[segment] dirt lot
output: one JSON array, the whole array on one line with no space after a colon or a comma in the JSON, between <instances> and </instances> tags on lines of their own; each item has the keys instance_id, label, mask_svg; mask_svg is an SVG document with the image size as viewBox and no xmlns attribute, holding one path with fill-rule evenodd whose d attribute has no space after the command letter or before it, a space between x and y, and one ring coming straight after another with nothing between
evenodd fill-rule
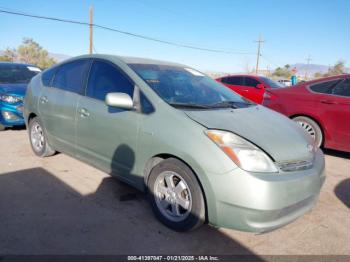
<instances>
[{"instance_id":1,"label":"dirt lot","mask_svg":"<svg viewBox=\"0 0 350 262\"><path fill-rule=\"evenodd\" d=\"M37 158L32 154L25 130L8 130L0 134L0 254L185 254L325 254L350 254L350 154L331 152L326 154L327 170L327 178L318 203L314 210L288 226L270 233L259 235L205 226L191 233L176 233L166 228L155 219L143 194L139 193L132 188L87 165L62 154L44 159Z\"/></svg>"}]
</instances>

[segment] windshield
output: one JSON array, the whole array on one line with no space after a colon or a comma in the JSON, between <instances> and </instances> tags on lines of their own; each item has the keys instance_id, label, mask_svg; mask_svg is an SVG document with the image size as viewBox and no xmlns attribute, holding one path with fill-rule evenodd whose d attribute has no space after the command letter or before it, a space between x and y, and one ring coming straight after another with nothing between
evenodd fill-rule
<instances>
[{"instance_id":1,"label":"windshield","mask_svg":"<svg viewBox=\"0 0 350 262\"><path fill-rule=\"evenodd\" d=\"M244 98L235 93L226 87L205 75L193 69L184 67L164 65L146 64L129 64L130 67L167 103L175 107L179 107L200 108L204 109L226 107L236 108L249 106L253 104Z\"/></svg>"},{"instance_id":2,"label":"windshield","mask_svg":"<svg viewBox=\"0 0 350 262\"><path fill-rule=\"evenodd\" d=\"M269 78L263 77L260 78L264 81L264 83L272 88L280 88L285 87L285 85L276 81L273 80Z\"/></svg>"},{"instance_id":3,"label":"windshield","mask_svg":"<svg viewBox=\"0 0 350 262\"><path fill-rule=\"evenodd\" d=\"M25 83L29 83L29 82L33 76L34 76L41 71L40 69L34 66L30 66L8 63L10 64L0 64L0 84L10 84Z\"/></svg>"}]
</instances>

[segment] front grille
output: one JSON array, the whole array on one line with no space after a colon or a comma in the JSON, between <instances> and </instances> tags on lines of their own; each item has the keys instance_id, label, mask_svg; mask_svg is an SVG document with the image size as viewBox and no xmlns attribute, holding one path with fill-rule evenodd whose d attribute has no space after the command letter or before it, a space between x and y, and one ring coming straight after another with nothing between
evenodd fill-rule
<instances>
[{"instance_id":1,"label":"front grille","mask_svg":"<svg viewBox=\"0 0 350 262\"><path fill-rule=\"evenodd\" d=\"M296 171L305 170L309 169L313 167L313 161L308 161L302 160L304 161L298 161L286 162L278 163L279 168L283 171L287 172Z\"/></svg>"}]
</instances>

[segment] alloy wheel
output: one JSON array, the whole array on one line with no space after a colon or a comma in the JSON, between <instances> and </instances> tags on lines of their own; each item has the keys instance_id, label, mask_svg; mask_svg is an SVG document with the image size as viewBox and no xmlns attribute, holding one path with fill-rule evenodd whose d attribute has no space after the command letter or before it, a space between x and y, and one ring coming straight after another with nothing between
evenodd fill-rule
<instances>
[{"instance_id":1,"label":"alloy wheel","mask_svg":"<svg viewBox=\"0 0 350 262\"><path fill-rule=\"evenodd\" d=\"M43 150L45 142L45 139L44 134L42 128L38 123L34 123L32 126L31 131L31 142L35 151L39 152Z\"/></svg>"},{"instance_id":2,"label":"alloy wheel","mask_svg":"<svg viewBox=\"0 0 350 262\"><path fill-rule=\"evenodd\" d=\"M186 219L190 213L192 205L192 200L191 193L187 184L185 180L178 174L174 172L170 171L165 171L158 176L155 182L154 187L154 191L156 204L161 213L168 219L174 222L180 222Z\"/></svg>"},{"instance_id":3,"label":"alloy wheel","mask_svg":"<svg viewBox=\"0 0 350 262\"><path fill-rule=\"evenodd\" d=\"M300 125L301 125L301 127L305 129L308 134L314 139L316 139L316 132L313 126L307 122L305 121L297 120L299 121L295 121Z\"/></svg>"}]
</instances>

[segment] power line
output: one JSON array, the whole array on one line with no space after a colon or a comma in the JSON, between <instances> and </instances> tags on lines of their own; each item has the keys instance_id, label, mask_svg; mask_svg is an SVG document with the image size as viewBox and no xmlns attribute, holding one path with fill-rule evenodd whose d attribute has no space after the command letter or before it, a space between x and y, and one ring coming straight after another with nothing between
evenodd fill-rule
<instances>
[{"instance_id":1,"label":"power line","mask_svg":"<svg viewBox=\"0 0 350 262\"><path fill-rule=\"evenodd\" d=\"M281 65L276 63L269 58L268 58L264 55L261 54L260 56L265 60L271 64L276 67L284 67Z\"/></svg>"},{"instance_id":2,"label":"power line","mask_svg":"<svg viewBox=\"0 0 350 262\"><path fill-rule=\"evenodd\" d=\"M161 43L178 47L181 47L196 50L217 53L232 54L249 55L254 54L249 52L237 52L225 50L200 47L192 45L183 44L169 41L151 37L126 31L121 30L114 28L91 23L93 27L110 31L115 32L126 35L151 41ZM59 18L25 13L21 11L8 11L0 8L0 13L22 16L39 19L49 20L59 22L75 24L79 25L90 26L90 23L86 22L79 21Z\"/></svg>"}]
</instances>

